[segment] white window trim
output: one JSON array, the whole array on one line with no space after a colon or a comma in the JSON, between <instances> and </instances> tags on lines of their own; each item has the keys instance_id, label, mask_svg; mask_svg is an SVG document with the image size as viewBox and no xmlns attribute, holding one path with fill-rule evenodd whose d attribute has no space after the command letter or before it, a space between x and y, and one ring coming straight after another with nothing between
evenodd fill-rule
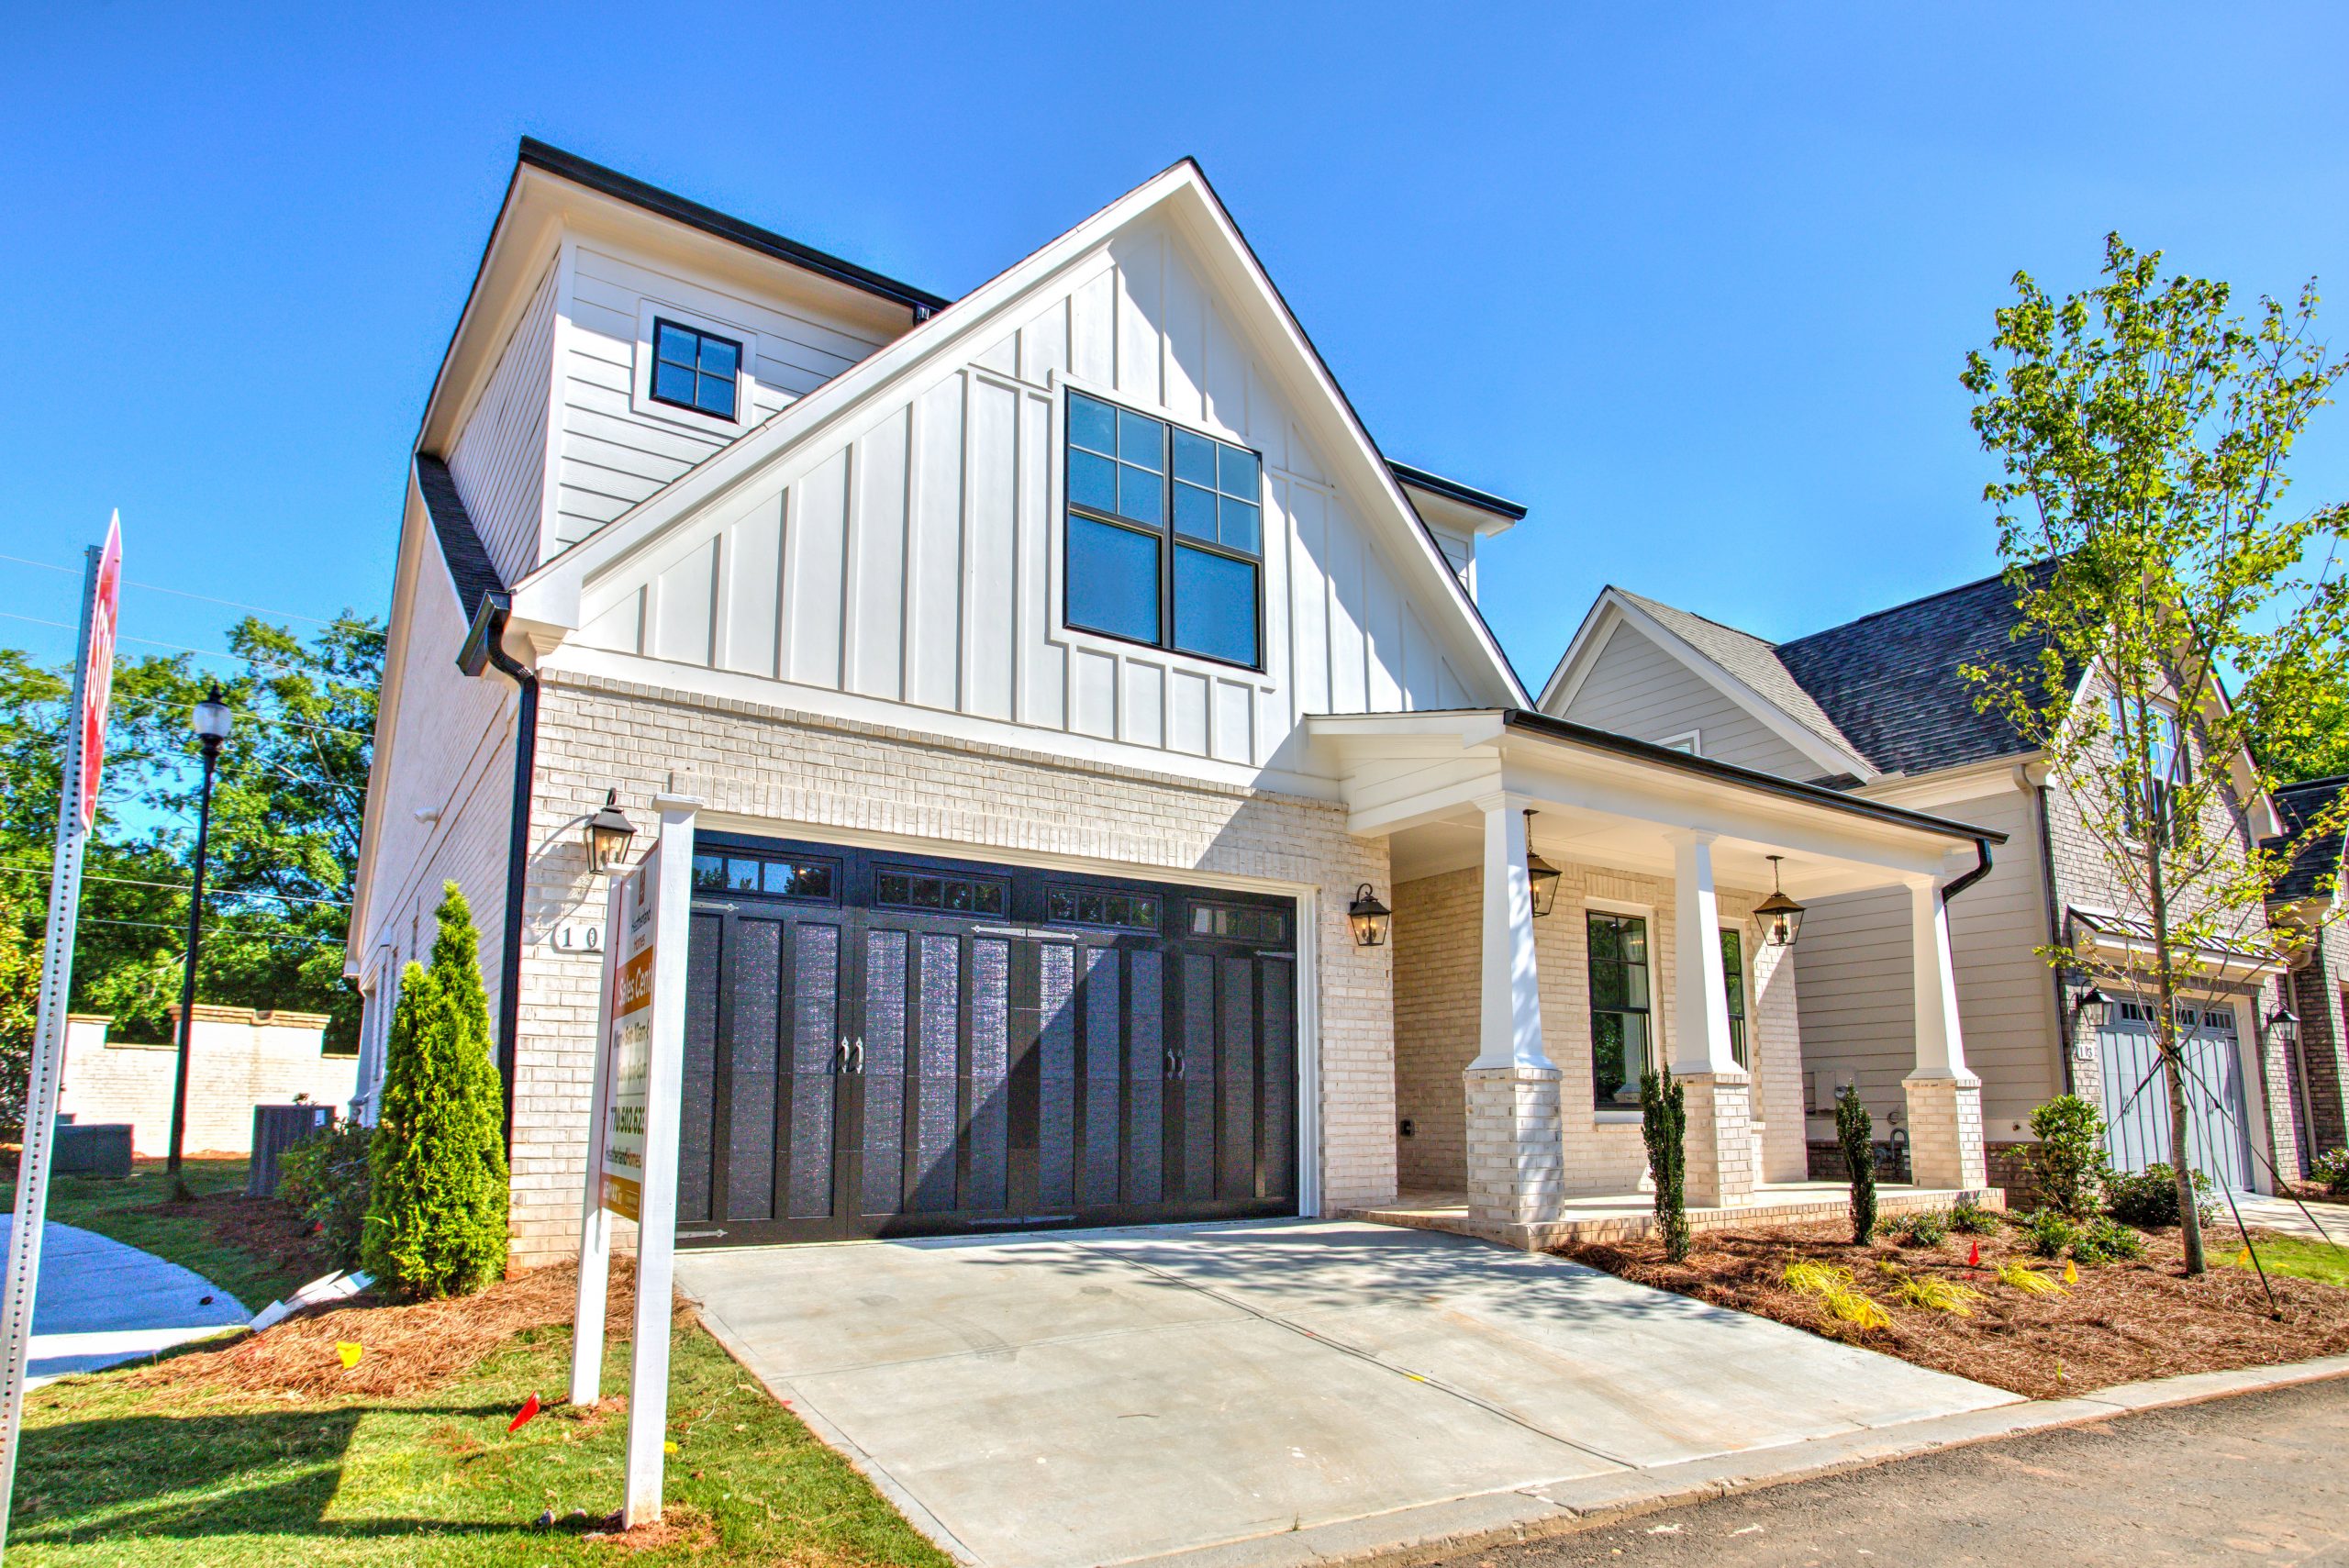
<instances>
[{"instance_id":1,"label":"white window trim","mask_svg":"<svg viewBox=\"0 0 2349 1568\"><path fill-rule=\"evenodd\" d=\"M1702 756L1700 729L1692 729L1664 738L1655 743L1666 749L1683 750L1691 756Z\"/></svg>"},{"instance_id":2,"label":"white window trim","mask_svg":"<svg viewBox=\"0 0 2349 1568\"><path fill-rule=\"evenodd\" d=\"M754 367L761 353L760 334L747 327L664 300L646 296L639 299L631 372L630 407L637 414L729 440L746 432L755 421L755 395L759 384ZM656 317L739 342L741 346L736 378L736 417L726 419L655 398L651 392L653 360L652 331Z\"/></svg>"}]
</instances>

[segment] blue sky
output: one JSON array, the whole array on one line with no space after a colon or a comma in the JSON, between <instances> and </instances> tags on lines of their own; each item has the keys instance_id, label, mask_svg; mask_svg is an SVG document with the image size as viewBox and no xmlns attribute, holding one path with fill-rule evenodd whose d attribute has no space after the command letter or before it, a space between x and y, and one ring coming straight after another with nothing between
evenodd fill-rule
<instances>
[{"instance_id":1,"label":"blue sky","mask_svg":"<svg viewBox=\"0 0 2349 1568\"><path fill-rule=\"evenodd\" d=\"M18 363L0 382L0 553L65 564L122 508L129 579L315 617L385 606L406 451L523 133L533 134L948 295L963 291L1182 154L1198 156L1387 452L1525 500L1532 516L1489 553L1485 606L1522 673L1538 685L1598 587L1609 581L1784 638L1996 569L1958 368L2021 266L2058 288L2088 283L2107 228L2251 294L2349 275L2349 23L2337 8L2274 6L622 6L555 7L406 6L345 19L317 8L17 7L0 54L0 145L9 149L0 297ZM124 634L218 648L220 606L133 589ZM2333 411L2301 448L2301 502L2349 493L2349 411ZM71 619L72 579L0 561L0 611ZM67 634L0 619L0 640L61 656Z\"/></svg>"}]
</instances>

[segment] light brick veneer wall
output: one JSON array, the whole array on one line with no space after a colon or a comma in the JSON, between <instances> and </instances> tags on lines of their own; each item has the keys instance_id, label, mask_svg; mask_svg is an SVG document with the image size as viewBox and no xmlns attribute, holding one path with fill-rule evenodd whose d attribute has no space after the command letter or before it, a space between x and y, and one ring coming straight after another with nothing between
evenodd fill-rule
<instances>
[{"instance_id":1,"label":"light brick veneer wall","mask_svg":"<svg viewBox=\"0 0 2349 1568\"><path fill-rule=\"evenodd\" d=\"M1463 1074L1477 1053L1480 1019L1481 870L1474 867L1397 884L1394 895L1393 950L1398 1184L1405 1191L1457 1192L1464 1188L1466 1162ZM1401 1137L1400 1120L1412 1122L1412 1136Z\"/></svg>"},{"instance_id":2,"label":"light brick veneer wall","mask_svg":"<svg viewBox=\"0 0 2349 1568\"><path fill-rule=\"evenodd\" d=\"M2349 1144L2349 1118L2344 1118L2344 1089L2349 1087L2349 1040L2344 1040L2344 995L2349 995L2349 931L2337 922L2324 926L2310 945L2292 978L2292 1007L2299 1018L2299 1064L2307 1093L2302 1112L2310 1134L2304 1159Z\"/></svg>"},{"instance_id":3,"label":"light brick veneer wall","mask_svg":"<svg viewBox=\"0 0 2349 1568\"><path fill-rule=\"evenodd\" d=\"M560 1260L574 1247L589 1110L599 962L594 953L558 951L548 939L563 923L600 920L605 885L586 874L579 828L611 787L640 828L653 820L651 797L667 789L697 795L736 828L763 824L779 836L823 837L827 831L901 835L941 855L1081 857L1174 880L1190 873L1261 877L1319 889L1319 929L1300 934L1318 952L1322 1198L1330 1208L1384 1202L1396 1193L1394 1046L1389 951L1356 946L1344 914L1357 883L1389 886L1385 842L1351 837L1335 805L810 716L780 706L721 700L555 670L542 675L517 1094L511 1254L518 1269Z\"/></svg>"},{"instance_id":4,"label":"light brick veneer wall","mask_svg":"<svg viewBox=\"0 0 2349 1568\"><path fill-rule=\"evenodd\" d=\"M1396 1092L1397 1115L1413 1119L1415 1137L1397 1140L1399 1178L1406 1188L1457 1192L1466 1184L1463 1073L1476 1055L1482 870L1471 868L1398 884L1394 905ZM1568 863L1551 915L1534 921L1545 1049L1562 1074L1559 1085L1566 1194L1619 1193L1634 1189L1646 1174L1646 1156L1636 1117L1600 1122L1592 1099L1585 910L1594 896L1649 909L1653 1022L1659 1045L1668 1051L1673 1034L1673 887L1671 880ZM1722 922L1741 929L1750 981L1748 1028L1754 1068L1748 1113L1758 1122L1753 1168L1767 1181L1800 1181L1805 1175L1802 1066L1794 965L1788 951L1763 944L1750 916L1761 894L1724 890L1719 895Z\"/></svg>"}]
</instances>

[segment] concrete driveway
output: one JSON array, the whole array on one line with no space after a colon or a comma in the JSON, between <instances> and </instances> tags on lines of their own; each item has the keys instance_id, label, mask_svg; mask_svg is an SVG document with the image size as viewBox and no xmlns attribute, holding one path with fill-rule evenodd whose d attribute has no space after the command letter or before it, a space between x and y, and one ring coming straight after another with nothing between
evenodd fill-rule
<instances>
[{"instance_id":1,"label":"concrete driveway","mask_svg":"<svg viewBox=\"0 0 2349 1568\"><path fill-rule=\"evenodd\" d=\"M1008 1568L1117 1562L1220 1547L1211 1557L1245 1562L1254 1543L1305 1530L1338 1548L1400 1543L1501 1523L1539 1487L2012 1403L2014 1396L1570 1264L1450 1235L1361 1223L1284 1222L691 1253L679 1257L678 1281L721 1339L780 1396L863 1466L914 1521L966 1561Z\"/></svg>"}]
</instances>

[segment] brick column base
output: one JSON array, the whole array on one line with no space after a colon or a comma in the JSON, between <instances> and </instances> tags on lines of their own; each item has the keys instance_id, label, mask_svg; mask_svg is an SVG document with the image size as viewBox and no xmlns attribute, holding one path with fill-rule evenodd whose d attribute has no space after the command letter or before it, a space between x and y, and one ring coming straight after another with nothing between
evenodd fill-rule
<instances>
[{"instance_id":1,"label":"brick column base","mask_svg":"<svg viewBox=\"0 0 2349 1568\"><path fill-rule=\"evenodd\" d=\"M1960 1077L1909 1077L1904 1083L1909 1126L1911 1180L1921 1187L1976 1189L1988 1186L1980 1105L1980 1081L1970 1073Z\"/></svg>"},{"instance_id":2,"label":"brick column base","mask_svg":"<svg viewBox=\"0 0 2349 1568\"><path fill-rule=\"evenodd\" d=\"M1466 1166L1470 1220L1523 1225L1553 1221L1559 1218L1564 1173L1559 1073L1554 1069L1473 1067L1464 1072Z\"/></svg>"},{"instance_id":3,"label":"brick column base","mask_svg":"<svg viewBox=\"0 0 2349 1568\"><path fill-rule=\"evenodd\" d=\"M1686 1127L1684 1135L1685 1201L1691 1207L1731 1207L1750 1196L1757 1182L1752 1129L1750 1075L1742 1072L1675 1075L1685 1091Z\"/></svg>"}]
</instances>

